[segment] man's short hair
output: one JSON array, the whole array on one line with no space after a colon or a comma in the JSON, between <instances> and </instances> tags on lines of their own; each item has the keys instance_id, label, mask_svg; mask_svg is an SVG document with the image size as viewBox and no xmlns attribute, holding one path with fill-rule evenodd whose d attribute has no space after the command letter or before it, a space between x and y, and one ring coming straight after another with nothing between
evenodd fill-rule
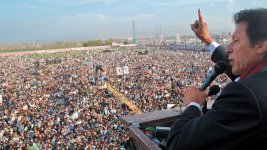
<instances>
[{"instance_id":1,"label":"man's short hair","mask_svg":"<svg viewBox=\"0 0 267 150\"><path fill-rule=\"evenodd\" d=\"M251 46L253 47L258 43L267 40L267 9L263 8L258 8L254 9L245 9L238 12L234 15L234 20L235 24L237 24L241 22L245 22L247 25L247 30L246 32Z\"/></svg>"}]
</instances>

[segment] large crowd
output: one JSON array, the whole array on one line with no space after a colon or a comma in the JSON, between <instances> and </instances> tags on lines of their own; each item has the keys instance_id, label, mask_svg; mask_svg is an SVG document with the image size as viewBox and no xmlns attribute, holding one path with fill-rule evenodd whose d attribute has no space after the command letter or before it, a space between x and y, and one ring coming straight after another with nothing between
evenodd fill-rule
<instances>
[{"instance_id":1,"label":"large crowd","mask_svg":"<svg viewBox=\"0 0 267 150\"><path fill-rule=\"evenodd\" d=\"M118 118L129 115L130 110L108 91L105 89L98 89L92 82L95 75L95 66L100 65L104 67L106 72L106 80L112 87L116 89L140 108L143 113L149 112L157 110L167 109L167 104L176 104L182 100L184 89L189 85L196 85L200 86L204 79L208 73L208 69L214 65L210 60L210 53L201 51L174 51L160 50L153 48L149 48L146 54L139 55L137 48L125 48L125 49L108 52L104 52L95 50L90 53L86 52L81 55L69 55L65 52L65 57L62 57L60 63L56 64L47 64L45 59L34 60L26 56L0 56L0 149L28 149L32 150L39 149L91 149L95 150L120 149L125 149L125 145L130 139L127 129ZM116 71L116 67L123 67L128 66L130 74L118 75ZM229 81L226 76L221 76L217 81L222 86Z\"/></svg>"}]
</instances>

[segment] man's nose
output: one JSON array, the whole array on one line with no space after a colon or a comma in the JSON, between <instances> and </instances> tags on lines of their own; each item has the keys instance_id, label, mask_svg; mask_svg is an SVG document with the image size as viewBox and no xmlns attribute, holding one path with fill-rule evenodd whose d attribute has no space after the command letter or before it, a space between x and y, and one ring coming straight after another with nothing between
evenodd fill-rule
<instances>
[{"instance_id":1,"label":"man's nose","mask_svg":"<svg viewBox=\"0 0 267 150\"><path fill-rule=\"evenodd\" d=\"M232 52L232 45L233 45L231 41L226 47L225 49L228 54Z\"/></svg>"}]
</instances>

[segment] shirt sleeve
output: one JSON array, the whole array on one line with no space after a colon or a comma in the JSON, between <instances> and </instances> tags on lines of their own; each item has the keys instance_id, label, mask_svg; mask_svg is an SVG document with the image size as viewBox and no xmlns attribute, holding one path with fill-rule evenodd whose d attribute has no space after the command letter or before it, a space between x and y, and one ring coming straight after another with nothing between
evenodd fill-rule
<instances>
[{"instance_id":1,"label":"shirt sleeve","mask_svg":"<svg viewBox=\"0 0 267 150\"><path fill-rule=\"evenodd\" d=\"M192 105L196 107L201 111L201 107L198 103L194 102L190 102L188 106L187 107L191 106Z\"/></svg>"},{"instance_id":2,"label":"shirt sleeve","mask_svg":"<svg viewBox=\"0 0 267 150\"><path fill-rule=\"evenodd\" d=\"M216 42L214 40L209 46L208 44L208 49L212 54L215 50L215 49L220 45Z\"/></svg>"}]
</instances>

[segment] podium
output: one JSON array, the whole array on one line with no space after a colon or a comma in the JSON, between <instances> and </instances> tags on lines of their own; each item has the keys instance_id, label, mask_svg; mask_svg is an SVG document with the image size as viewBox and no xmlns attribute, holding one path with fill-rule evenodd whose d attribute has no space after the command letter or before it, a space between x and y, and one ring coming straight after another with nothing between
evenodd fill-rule
<instances>
[{"instance_id":1,"label":"podium","mask_svg":"<svg viewBox=\"0 0 267 150\"><path fill-rule=\"evenodd\" d=\"M181 111L171 110L164 110L160 111L156 111L148 113L120 118L120 119L129 129L132 141L133 145L132 143L133 148L131 149L146 150L161 150L160 146L150 139L144 132L144 130L148 127L154 127L158 126L165 127L170 127L179 115L180 115ZM164 139L160 136L162 135L155 135L155 138ZM164 138L165 141L167 139L165 138Z\"/></svg>"}]
</instances>

